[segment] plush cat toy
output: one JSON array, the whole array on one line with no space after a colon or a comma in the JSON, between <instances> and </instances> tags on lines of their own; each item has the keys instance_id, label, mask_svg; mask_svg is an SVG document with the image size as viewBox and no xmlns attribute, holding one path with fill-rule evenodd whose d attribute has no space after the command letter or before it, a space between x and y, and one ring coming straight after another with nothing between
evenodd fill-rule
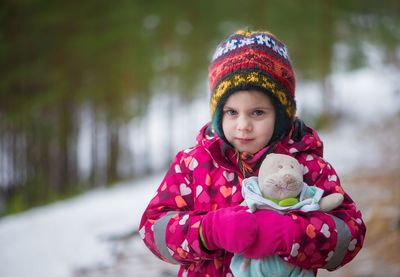
<instances>
[{"instance_id":1,"label":"plush cat toy","mask_svg":"<svg viewBox=\"0 0 400 277\"><path fill-rule=\"evenodd\" d=\"M343 201L343 195L339 193L333 193L327 196L322 197L324 190L313 186L309 186L303 182L303 169L296 159L290 156L281 154L268 154L261 165L258 177L252 177L244 179L242 185L242 193L246 204L251 212L255 212L258 209L268 209L275 210L281 213L293 210L299 210L304 212L320 210L326 212L338 207ZM315 276L312 271L303 269L285 262L277 255L258 259L248 259L237 253L233 258L231 264L231 269L235 276Z\"/></svg>"}]
</instances>

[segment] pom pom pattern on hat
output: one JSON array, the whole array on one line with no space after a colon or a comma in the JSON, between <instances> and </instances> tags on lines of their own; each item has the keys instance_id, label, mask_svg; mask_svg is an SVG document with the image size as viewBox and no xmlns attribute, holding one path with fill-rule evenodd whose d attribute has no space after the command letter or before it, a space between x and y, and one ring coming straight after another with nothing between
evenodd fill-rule
<instances>
[{"instance_id":1,"label":"pom pom pattern on hat","mask_svg":"<svg viewBox=\"0 0 400 277\"><path fill-rule=\"evenodd\" d=\"M209 70L209 82L211 94L210 104L211 114L214 122L217 108L219 103L224 97L237 90L254 89L258 89L272 93L282 106L288 118L293 121L296 113L295 92L295 77L287 49L285 45L269 32L238 31L219 44L212 58Z\"/></svg>"}]
</instances>

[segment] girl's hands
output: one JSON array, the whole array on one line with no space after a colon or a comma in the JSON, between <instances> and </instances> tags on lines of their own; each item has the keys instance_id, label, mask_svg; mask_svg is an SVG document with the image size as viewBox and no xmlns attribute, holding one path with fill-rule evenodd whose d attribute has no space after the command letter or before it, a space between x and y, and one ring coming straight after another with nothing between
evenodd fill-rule
<instances>
[{"instance_id":1,"label":"girl's hands","mask_svg":"<svg viewBox=\"0 0 400 277\"><path fill-rule=\"evenodd\" d=\"M200 233L204 246L209 250L224 249L233 253L241 253L253 245L257 237L258 227L256 216L251 213L246 211L248 207L240 206L223 208L207 213L203 218L201 224Z\"/></svg>"},{"instance_id":2,"label":"girl's hands","mask_svg":"<svg viewBox=\"0 0 400 277\"><path fill-rule=\"evenodd\" d=\"M291 215L284 215L274 211L268 210L257 210L254 214L247 211L247 207L240 206L224 208L210 212L203 217L200 230L200 236L205 247L209 250L223 249L233 253L243 253L244 257L257 259L268 256L276 255L286 255L290 254L293 244L299 236L299 226L293 219Z\"/></svg>"},{"instance_id":3,"label":"girl's hands","mask_svg":"<svg viewBox=\"0 0 400 277\"><path fill-rule=\"evenodd\" d=\"M281 254L285 255L290 253L293 244L295 239L296 231L296 227L290 215L283 215L271 210L257 210L254 214L258 228L258 232L253 244L242 253L247 258L260 258L277 254Z\"/></svg>"}]
</instances>

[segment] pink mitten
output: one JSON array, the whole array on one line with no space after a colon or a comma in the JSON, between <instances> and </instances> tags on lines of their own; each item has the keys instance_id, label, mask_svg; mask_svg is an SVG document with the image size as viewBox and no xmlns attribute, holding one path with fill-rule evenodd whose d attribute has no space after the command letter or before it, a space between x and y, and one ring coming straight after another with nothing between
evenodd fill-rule
<instances>
[{"instance_id":1,"label":"pink mitten","mask_svg":"<svg viewBox=\"0 0 400 277\"><path fill-rule=\"evenodd\" d=\"M201 223L200 234L205 244L204 246L209 250L224 249L233 253L241 253L254 243L258 229L256 219L253 214L246 211L247 207L242 206L223 208L209 212L204 216Z\"/></svg>"},{"instance_id":2,"label":"pink mitten","mask_svg":"<svg viewBox=\"0 0 400 277\"><path fill-rule=\"evenodd\" d=\"M254 213L259 230L256 238L254 244L243 252L243 255L247 258L260 258L277 254L289 254L293 243L298 234L296 225L290 215L283 215L271 210L258 210Z\"/></svg>"}]
</instances>

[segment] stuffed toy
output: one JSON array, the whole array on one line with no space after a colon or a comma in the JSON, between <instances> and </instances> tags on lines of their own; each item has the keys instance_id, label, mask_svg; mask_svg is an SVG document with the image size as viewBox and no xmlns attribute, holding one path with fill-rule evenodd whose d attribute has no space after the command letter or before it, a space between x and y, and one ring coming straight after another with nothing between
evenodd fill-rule
<instances>
[{"instance_id":1,"label":"stuffed toy","mask_svg":"<svg viewBox=\"0 0 400 277\"><path fill-rule=\"evenodd\" d=\"M343 195L339 193L335 193L322 197L324 190L317 187L307 185L303 181L303 168L296 159L288 155L278 154L268 154L260 166L258 177L252 177L244 179L242 185L242 192L244 199L244 204L249 207L249 212L254 212L258 209L270 209L282 213L290 211L299 210L305 212L320 210L327 212L341 205L343 201ZM240 254L235 254L231 263L231 268L234 276L315 276L313 271L300 268L285 262L277 255L267 257L260 259L248 259Z\"/></svg>"}]
</instances>

